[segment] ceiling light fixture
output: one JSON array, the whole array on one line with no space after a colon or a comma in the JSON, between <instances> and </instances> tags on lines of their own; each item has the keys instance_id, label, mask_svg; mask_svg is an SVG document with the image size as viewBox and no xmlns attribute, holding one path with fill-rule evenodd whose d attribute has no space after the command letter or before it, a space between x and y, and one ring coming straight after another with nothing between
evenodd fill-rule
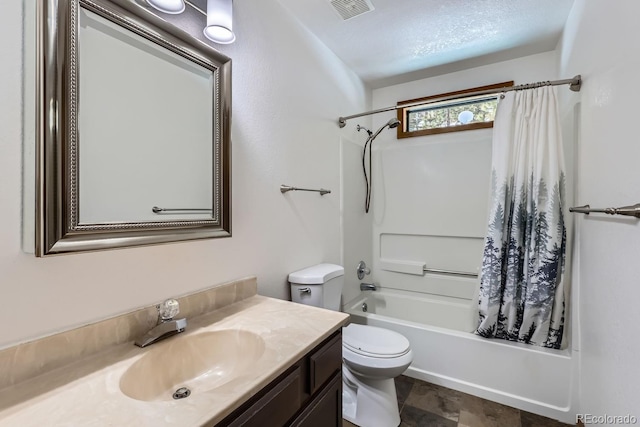
<instances>
[{"instance_id":1,"label":"ceiling light fixture","mask_svg":"<svg viewBox=\"0 0 640 427\"><path fill-rule=\"evenodd\" d=\"M235 42L235 36L232 29L233 13L233 4L232 0L207 0L207 25L204 31L204 35L210 40L216 43L223 44L229 44Z\"/></svg>"},{"instance_id":2,"label":"ceiling light fixture","mask_svg":"<svg viewBox=\"0 0 640 427\"><path fill-rule=\"evenodd\" d=\"M158 10L165 13L170 14L178 14L182 13L185 9L185 4L184 0L146 0L149 5Z\"/></svg>"}]
</instances>

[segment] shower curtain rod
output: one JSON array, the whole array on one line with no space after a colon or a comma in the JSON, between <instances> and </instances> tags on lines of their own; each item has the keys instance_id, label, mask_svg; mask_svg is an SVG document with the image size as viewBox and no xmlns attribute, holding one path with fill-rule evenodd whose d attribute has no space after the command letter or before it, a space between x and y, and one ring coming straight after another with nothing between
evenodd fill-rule
<instances>
[{"instance_id":1,"label":"shower curtain rod","mask_svg":"<svg viewBox=\"0 0 640 427\"><path fill-rule=\"evenodd\" d=\"M577 92L581 90L581 75L577 75L573 78L553 81L546 81L528 84L524 84L515 86L510 86L473 92L469 92L462 94L445 96L431 99L426 101L422 101L383 108L366 112L343 117L339 117L338 122L340 128L345 127L346 121L355 118L389 111L439 102L475 96L507 92L517 90L529 89L544 86L555 86L569 84L572 91Z\"/></svg>"}]
</instances>

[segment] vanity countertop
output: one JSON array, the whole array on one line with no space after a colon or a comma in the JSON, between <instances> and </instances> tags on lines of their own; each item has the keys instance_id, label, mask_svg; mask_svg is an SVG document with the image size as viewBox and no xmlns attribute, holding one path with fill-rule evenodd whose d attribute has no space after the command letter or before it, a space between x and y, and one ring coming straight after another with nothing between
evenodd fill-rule
<instances>
[{"instance_id":1,"label":"vanity countertop","mask_svg":"<svg viewBox=\"0 0 640 427\"><path fill-rule=\"evenodd\" d=\"M197 426L220 421L227 415L285 371L290 366L348 321L346 314L261 296L255 296L193 319L188 319L187 332L142 349L129 343L116 346L102 353L4 389L0 391L0 427L123 426ZM128 368L150 351L160 351L165 346L188 335L229 329L249 331L260 336L265 342L265 352L248 370L241 380L233 381L208 391L193 392L188 398L177 400L140 401L129 397L120 390L120 378Z\"/></svg>"}]
</instances>

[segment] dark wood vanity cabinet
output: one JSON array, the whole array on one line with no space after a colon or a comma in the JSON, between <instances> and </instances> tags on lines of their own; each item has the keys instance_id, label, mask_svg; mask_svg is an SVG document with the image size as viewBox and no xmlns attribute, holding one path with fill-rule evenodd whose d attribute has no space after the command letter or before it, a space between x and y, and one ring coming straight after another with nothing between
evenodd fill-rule
<instances>
[{"instance_id":1,"label":"dark wood vanity cabinet","mask_svg":"<svg viewBox=\"0 0 640 427\"><path fill-rule=\"evenodd\" d=\"M321 390L317 397L308 404L301 414L296 417L290 425L300 427L315 427L342 426L342 373L333 376L331 381Z\"/></svg>"},{"instance_id":2,"label":"dark wood vanity cabinet","mask_svg":"<svg viewBox=\"0 0 640 427\"><path fill-rule=\"evenodd\" d=\"M278 427L282 426L303 427L342 427L342 340L341 331L338 331L308 353L284 373L219 423L216 427Z\"/></svg>"}]
</instances>

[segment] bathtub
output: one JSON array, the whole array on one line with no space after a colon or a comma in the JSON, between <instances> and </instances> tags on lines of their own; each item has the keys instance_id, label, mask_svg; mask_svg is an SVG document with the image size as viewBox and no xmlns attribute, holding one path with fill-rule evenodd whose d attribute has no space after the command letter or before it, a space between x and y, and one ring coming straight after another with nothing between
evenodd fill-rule
<instances>
[{"instance_id":1,"label":"bathtub","mask_svg":"<svg viewBox=\"0 0 640 427\"><path fill-rule=\"evenodd\" d=\"M499 340L484 339L471 333L474 328L477 310L470 310L469 304L445 302L419 293L410 294L381 288L374 292L365 292L344 306L344 310L350 314L352 322L381 327L396 331L408 338L414 352L414 360L405 375L474 395L568 423L575 423L575 409L572 404L572 385L576 378L577 364L573 363L570 350L552 350ZM443 309L450 315L452 310L458 310L460 315L459 323L441 324ZM362 311L365 304L367 312Z\"/></svg>"}]
</instances>

